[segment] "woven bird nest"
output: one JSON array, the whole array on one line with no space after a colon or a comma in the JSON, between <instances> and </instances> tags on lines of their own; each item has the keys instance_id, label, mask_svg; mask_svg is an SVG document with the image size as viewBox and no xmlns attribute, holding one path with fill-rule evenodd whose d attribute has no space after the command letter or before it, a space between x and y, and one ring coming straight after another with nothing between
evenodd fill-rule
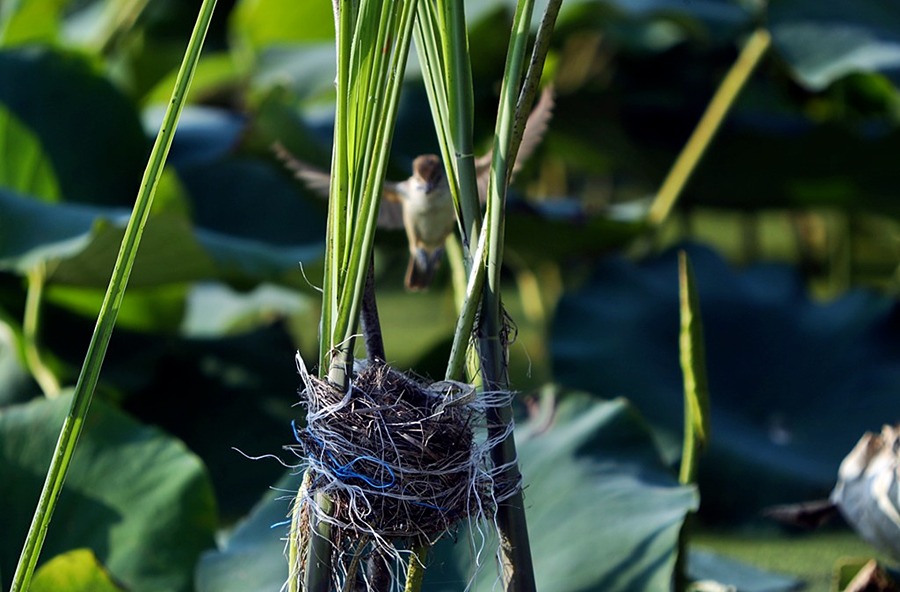
<instances>
[{"instance_id":1,"label":"woven bird nest","mask_svg":"<svg viewBox=\"0 0 900 592\"><path fill-rule=\"evenodd\" d=\"M383 364L368 366L356 376L348 393L344 393L329 383L307 375L304 395L308 409L308 427L297 432L297 438L313 474L312 489L329 491L333 507L331 517L343 530L389 538L425 536L429 538L445 531L473 510L470 495L482 498L484 484L473 484L473 408L452 397L466 398L468 385L445 383L432 387L415 381Z\"/></svg>"},{"instance_id":2,"label":"woven bird nest","mask_svg":"<svg viewBox=\"0 0 900 592\"><path fill-rule=\"evenodd\" d=\"M489 450L496 440L476 438L476 429L483 426L485 407L509 404L510 393L479 393L477 400L473 386L451 381L425 382L407 376L383 364L370 364L355 375L348 392L308 374L298 357L298 365L306 387L301 393L308 410L306 428L295 430L299 446L294 446L308 473L309 488L303 500L304 508L332 526L331 539L338 551L353 541L369 540L383 551L396 555L404 541L432 542L464 520L472 521L492 516L498 502L511 495L520 484L495 482L496 471L489 461ZM326 493L332 505L328 510L316 506L315 493Z\"/></svg>"}]
</instances>

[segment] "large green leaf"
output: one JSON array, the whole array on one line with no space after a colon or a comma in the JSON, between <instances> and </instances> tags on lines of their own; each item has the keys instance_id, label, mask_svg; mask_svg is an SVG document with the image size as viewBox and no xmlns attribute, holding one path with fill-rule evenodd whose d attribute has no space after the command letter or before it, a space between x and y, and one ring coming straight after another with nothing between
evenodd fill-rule
<instances>
[{"instance_id":1,"label":"large green leaf","mask_svg":"<svg viewBox=\"0 0 900 592\"><path fill-rule=\"evenodd\" d=\"M231 14L230 26L233 37L241 44L252 50L257 51L266 46L302 42L334 40L334 21L332 4L322 2L296 2L292 0L242 0L236 4Z\"/></svg>"},{"instance_id":2,"label":"large green leaf","mask_svg":"<svg viewBox=\"0 0 900 592\"><path fill-rule=\"evenodd\" d=\"M775 592L797 590L804 589L803 582L795 578L764 571L744 563L708 552L699 550L690 552L688 568L690 579L704 581L711 581L733 587L738 592Z\"/></svg>"},{"instance_id":3,"label":"large green leaf","mask_svg":"<svg viewBox=\"0 0 900 592\"><path fill-rule=\"evenodd\" d=\"M666 589L671 578L676 540L684 515L698 503L693 489L678 486L674 477L662 466L642 421L625 401L598 402L580 394L570 394L562 401L548 430L545 417L526 424L517 430L520 460L525 481L528 518L539 589L551 591L586 590L620 591ZM253 590L276 592L287 577L286 561L280 555L286 526L271 528L286 517L292 492L276 489L218 552L205 556L198 571L198 590L222 592ZM459 534L457 546L446 545L429 564L425 585L428 590L463 590L468 582L471 556L467 535ZM481 585L497 580L491 556L486 552Z\"/></svg>"},{"instance_id":4,"label":"large green leaf","mask_svg":"<svg viewBox=\"0 0 900 592\"><path fill-rule=\"evenodd\" d=\"M196 571L196 592L243 592L249 590L260 592L278 592L287 580L287 560L284 554L285 542L288 531L287 519L291 502L300 484L301 478L299 474L289 472L265 494L247 518L234 529L217 551L209 551L202 556Z\"/></svg>"},{"instance_id":5,"label":"large green leaf","mask_svg":"<svg viewBox=\"0 0 900 592\"><path fill-rule=\"evenodd\" d=\"M219 278L237 282L298 279L299 263L318 260L322 248L317 213L310 209L307 216L299 199L292 205L289 180L282 180L279 188L275 174L252 168L246 177L241 177L242 168L220 168L223 177L203 176L210 184L196 187L212 200L198 209L199 223L207 222L215 228L193 226L183 215L165 213L153 216L147 226L130 284L134 288L191 280ZM40 261L54 262L51 281L82 286L105 287L117 254L129 213L122 209L65 203L48 204L0 190L0 267L24 272ZM281 200L284 210L268 210L245 202L263 190L265 200ZM299 231L292 237L303 242L290 241L291 227ZM297 213L294 219L284 214Z\"/></svg>"},{"instance_id":6,"label":"large green leaf","mask_svg":"<svg viewBox=\"0 0 900 592\"><path fill-rule=\"evenodd\" d=\"M62 11L69 0L7 0L11 5L9 12L5 17L9 21L0 24L5 27L0 45L10 46L28 43L52 43L57 39ZM0 15L5 12L0 8Z\"/></svg>"},{"instance_id":7,"label":"large green leaf","mask_svg":"<svg viewBox=\"0 0 900 592\"><path fill-rule=\"evenodd\" d=\"M26 198L4 189L0 189L0 223L4 227L0 240L0 267L16 269L23 273L41 261L48 261L70 257L86 247L94 220L99 220L103 210L95 207L70 204L53 205ZM124 224L127 215L123 210L117 210L113 214L117 223Z\"/></svg>"},{"instance_id":8,"label":"large green leaf","mask_svg":"<svg viewBox=\"0 0 900 592\"><path fill-rule=\"evenodd\" d=\"M125 590L114 582L104 567L89 549L78 549L56 556L46 563L36 572L30 588L33 592L121 592Z\"/></svg>"},{"instance_id":9,"label":"large green leaf","mask_svg":"<svg viewBox=\"0 0 900 592\"><path fill-rule=\"evenodd\" d=\"M15 334L17 328L3 320L3 311L0 309L0 407L19 401L27 400L39 393L37 386L23 365L22 358L20 335Z\"/></svg>"},{"instance_id":10,"label":"large green leaf","mask_svg":"<svg viewBox=\"0 0 900 592\"><path fill-rule=\"evenodd\" d=\"M128 204L134 199L150 146L131 103L106 80L95 73L83 57L72 54L58 53L45 48L29 47L0 52L0 80L16 82L0 85L0 102L32 132L40 142L55 171L62 195L68 200L102 204Z\"/></svg>"},{"instance_id":11,"label":"large green leaf","mask_svg":"<svg viewBox=\"0 0 900 592\"><path fill-rule=\"evenodd\" d=\"M90 548L116 579L135 590L191 590L191 571L201 551L212 545L217 513L212 488L202 463L179 442L154 428L146 427L99 401L95 401L42 550L45 559L76 548ZM0 494L5 506L0 519L0 565L3 573L12 575L59 431L72 399L68 395L54 401L40 399L0 410Z\"/></svg>"},{"instance_id":12,"label":"large green leaf","mask_svg":"<svg viewBox=\"0 0 900 592\"><path fill-rule=\"evenodd\" d=\"M814 125L798 117L788 118L755 113L751 108L744 118L721 135L692 180L684 201L715 206L754 209L769 207L838 207L845 210L873 210L897 216L900 212L894 189L900 181L900 175L890 165L891 155L900 148L900 133L886 125L877 133L872 134L873 127L828 124ZM765 166L766 175L758 175L759 166Z\"/></svg>"},{"instance_id":13,"label":"large green leaf","mask_svg":"<svg viewBox=\"0 0 900 592\"><path fill-rule=\"evenodd\" d=\"M270 284L261 284L248 293L240 293L223 284L211 283L203 283L192 287L187 298L187 306L181 328L182 334L191 337L201 337L212 338L242 333L271 322L275 319L288 317L317 309L312 303L312 299L298 292Z\"/></svg>"},{"instance_id":14,"label":"large green leaf","mask_svg":"<svg viewBox=\"0 0 900 592\"><path fill-rule=\"evenodd\" d=\"M769 4L768 19L775 46L801 82L811 89L819 90L841 77L853 72L885 72L900 81L900 14L893 5L877 0L830 0L824 3L812 0L780 0Z\"/></svg>"},{"instance_id":15,"label":"large green leaf","mask_svg":"<svg viewBox=\"0 0 900 592\"><path fill-rule=\"evenodd\" d=\"M47 201L56 201L59 197L59 188L51 165L47 159L37 138L7 109L0 105L0 186L17 192L29 194Z\"/></svg>"},{"instance_id":16,"label":"large green leaf","mask_svg":"<svg viewBox=\"0 0 900 592\"><path fill-rule=\"evenodd\" d=\"M897 303L865 291L854 291L828 304L811 301L796 273L784 266L764 265L738 273L708 249L691 248L706 336L713 433L708 454L701 461L700 483L706 515L752 515L766 504L814 498L830 491L840 461L863 433L900 414L900 343L896 337ZM626 395L652 421L670 459L678 455L682 428L681 392L678 360L677 265L673 252L635 264L615 257L599 262L590 281L561 300L553 327L552 354L556 377L564 383L604 395Z\"/></svg>"},{"instance_id":17,"label":"large green leaf","mask_svg":"<svg viewBox=\"0 0 900 592\"><path fill-rule=\"evenodd\" d=\"M209 471L218 494L222 514L230 519L243 515L256 500L260 490L273 482L282 473L282 466L273 458L256 458L279 453L284 445L294 443L291 421L300 417L299 411L293 407L300 382L294 359L296 347L283 323L273 323L242 334L188 339L117 332L114 343L118 345L105 362L104 385L125 395L124 407L129 412L164 429L182 440L202 458ZM77 348L69 348L75 352L66 359L77 359ZM59 348L61 340L54 340L53 345Z\"/></svg>"},{"instance_id":18,"label":"large green leaf","mask_svg":"<svg viewBox=\"0 0 900 592\"><path fill-rule=\"evenodd\" d=\"M233 56L229 54L221 53L202 56L199 62L189 91L187 100L189 105L213 100L223 93L240 84L242 80ZM157 83L142 99L143 105L164 105L169 99L177 77L177 68ZM185 111L179 124L179 134L183 128Z\"/></svg>"},{"instance_id":19,"label":"large green leaf","mask_svg":"<svg viewBox=\"0 0 900 592\"><path fill-rule=\"evenodd\" d=\"M878 0L832 0L825 2L810 0L782 0L766 3L755 0L705 0L686 3L678 0L609 0L588 2L572 2L569 7L577 6L583 23L587 10L607 21L606 28L622 44L638 50L662 50L691 37L707 42L710 37L721 43L732 43L742 35L764 14L777 51L800 83L813 90L821 90L837 79L853 72L885 72L895 80L900 80L900 17L894 7ZM611 14L597 11L597 6L605 6L618 12ZM565 14L559 19L562 26L566 24Z\"/></svg>"},{"instance_id":20,"label":"large green leaf","mask_svg":"<svg viewBox=\"0 0 900 592\"><path fill-rule=\"evenodd\" d=\"M603 592L668 589L672 578L677 537L686 513L696 508L697 500L693 489L679 486L674 476L662 465L644 424L633 408L621 399L601 403L584 394L566 394L556 410L549 429L538 420L527 423L516 431L517 447L524 480L527 519L538 589L552 592L597 590ZM428 589L463 590L472 571L472 551L468 546L468 535L462 534L453 549L452 573L441 570L445 549L439 552L426 576ZM495 563L487 553L485 566L478 572L476 587L488 589L497 577Z\"/></svg>"},{"instance_id":21,"label":"large green leaf","mask_svg":"<svg viewBox=\"0 0 900 592\"><path fill-rule=\"evenodd\" d=\"M0 237L0 267L25 272L39 262L54 262L52 280L64 283L92 286L105 286L108 281L129 215L128 210L70 203L47 204L0 189L0 209L3 231ZM199 245L188 222L182 218L167 215L153 220L148 224L141 253L138 258L133 279L134 287L208 276L214 269Z\"/></svg>"}]
</instances>

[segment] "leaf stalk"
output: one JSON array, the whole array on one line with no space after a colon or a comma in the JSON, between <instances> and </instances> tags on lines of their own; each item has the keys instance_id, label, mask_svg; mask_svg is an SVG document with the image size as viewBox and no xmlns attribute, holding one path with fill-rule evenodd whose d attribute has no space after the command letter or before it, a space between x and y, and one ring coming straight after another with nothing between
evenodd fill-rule
<instances>
[{"instance_id":1,"label":"leaf stalk","mask_svg":"<svg viewBox=\"0 0 900 592\"><path fill-rule=\"evenodd\" d=\"M156 188L161 175L200 55L217 0L204 0L202 4L177 77L172 95L148 161L133 210L125 231L119 252L78 379L70 408L64 422L13 579L11 592L25 592L29 587L49 526L52 515L63 486L74 451L85 422L111 336L138 250L143 230L148 218Z\"/></svg>"},{"instance_id":2,"label":"leaf stalk","mask_svg":"<svg viewBox=\"0 0 900 592\"><path fill-rule=\"evenodd\" d=\"M647 219L651 226L657 226L666 220L735 101L771 44L771 37L768 31L762 28L755 31L744 46L737 59L718 88L693 132L679 154L659 190L649 210Z\"/></svg>"}]
</instances>

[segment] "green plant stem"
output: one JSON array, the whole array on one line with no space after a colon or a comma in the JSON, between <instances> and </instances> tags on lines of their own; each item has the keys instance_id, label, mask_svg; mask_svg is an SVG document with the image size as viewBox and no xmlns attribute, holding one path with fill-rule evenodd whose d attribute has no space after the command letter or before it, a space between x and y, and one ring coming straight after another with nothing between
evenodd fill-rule
<instances>
[{"instance_id":1,"label":"green plant stem","mask_svg":"<svg viewBox=\"0 0 900 592\"><path fill-rule=\"evenodd\" d=\"M339 86L338 120L348 124L345 130L335 127L335 154L353 159L341 165L336 159L333 163L332 194L333 203L335 189L350 183L336 178L335 170L348 169L347 173L354 172L358 182L354 184L348 200L343 207L329 212L329 231L328 248L337 252L326 255L333 261L326 271L331 274L325 281L324 308L330 311L330 325L322 325L326 342L319 354L336 352L337 370L330 369L335 364L320 358L320 362L329 362L329 375L333 383L346 388L352 368L352 352L365 282L366 270L371 255L385 166L391 145L403 68L406 64L417 2L412 0L393 6L395 11L399 5L401 13L379 14L376 48L395 47L388 58L371 66L370 79L362 80L356 75L345 82L352 91L375 97L382 108L379 119L368 107L351 120L346 112L361 103L370 104L369 100L345 100ZM348 66L360 66L352 58L370 47L358 41L353 45ZM387 30L390 22L396 25L397 36ZM341 21L352 7L342 6ZM388 10L389 3L383 3L383 10ZM361 15L359 23L364 23L365 15ZM344 77L339 73L339 85ZM367 93L358 87L371 89ZM382 51L374 51L380 58ZM343 21L341 34L345 34ZM339 148L346 143L349 147Z\"/></svg>"},{"instance_id":2,"label":"green plant stem","mask_svg":"<svg viewBox=\"0 0 900 592\"><path fill-rule=\"evenodd\" d=\"M305 536L307 532L303 527L302 521L304 506L304 501L311 482L311 474L306 471L293 503L291 514L291 527L288 542L288 563L289 569L288 592L299 592L301 575L303 568L302 562L307 548L309 539Z\"/></svg>"},{"instance_id":3,"label":"green plant stem","mask_svg":"<svg viewBox=\"0 0 900 592\"><path fill-rule=\"evenodd\" d=\"M320 372L337 388L347 391L352 376L354 345L369 272L385 168L393 136L400 88L412 33L418 0L390 2L343 0L334 3L336 30L337 70L337 97L329 204L319 361ZM317 492L315 496L316 512L312 513L309 525L292 523L291 538L301 536L294 529L308 527L311 531L303 583L305 592L324 592L331 585L331 529L325 517L334 506L326 493ZM383 347L373 343L369 354L384 358ZM370 329L377 329L377 319L371 316ZM370 302L367 313L374 313L374 297Z\"/></svg>"},{"instance_id":4,"label":"green plant stem","mask_svg":"<svg viewBox=\"0 0 900 592\"><path fill-rule=\"evenodd\" d=\"M700 454L707 444L710 436L710 412L708 387L705 363L705 349L697 289L691 265L686 253L681 251L678 258L680 317L679 350L683 381L684 405L684 426L683 447L679 478L681 485L693 485L696 481ZM675 592L681 592L687 588L687 553L690 536L692 517L689 513L679 533L674 580Z\"/></svg>"},{"instance_id":5,"label":"green plant stem","mask_svg":"<svg viewBox=\"0 0 900 592\"><path fill-rule=\"evenodd\" d=\"M445 0L439 3L442 9L442 19L447 33L441 36L445 61L446 83L445 88L448 93L448 123L453 141L455 166L460 189L457 198L457 207L466 265L470 270L474 251L473 239L479 234L482 221L480 200L474 163L474 143L473 136L474 106L473 87L464 4L461 0Z\"/></svg>"},{"instance_id":6,"label":"green plant stem","mask_svg":"<svg viewBox=\"0 0 900 592\"><path fill-rule=\"evenodd\" d=\"M487 246L486 255L487 271L482 301L480 325L478 329L478 345L485 391L506 390L508 386L505 334L500 289L500 271L502 262L505 231L505 197L511 164L510 148L530 26L533 4L532 0L519 0L515 14L501 91L492 157L491 176L489 181L486 215ZM502 438L491 450L492 464L497 467L504 467L497 481L517 487L515 493L502 503L498 504L497 517L502 578L506 592L532 592L536 589L519 472L514 438L510 434L502 437L513 420L511 405L490 409L487 415L488 435L492 438Z\"/></svg>"},{"instance_id":7,"label":"green plant stem","mask_svg":"<svg viewBox=\"0 0 900 592\"><path fill-rule=\"evenodd\" d=\"M710 436L710 415L708 386L705 363L705 350L698 295L691 265L685 251L680 251L679 256L680 319L681 327L679 338L680 361L683 377L684 407L684 445L679 479L682 484L691 484L695 482L700 451L706 447Z\"/></svg>"},{"instance_id":8,"label":"green plant stem","mask_svg":"<svg viewBox=\"0 0 900 592\"><path fill-rule=\"evenodd\" d=\"M458 315L462 311L464 304L466 288L468 276L466 268L462 246L458 238L451 234L448 238L445 244L445 249L450 270L451 282L454 298L454 304Z\"/></svg>"},{"instance_id":9,"label":"green plant stem","mask_svg":"<svg viewBox=\"0 0 900 592\"><path fill-rule=\"evenodd\" d=\"M445 376L449 380L461 380L466 364L466 355L484 288L486 266L484 260L486 229L481 229L478 244L469 244L469 255L467 259L469 275L460 310ZM551 0L546 7L539 29L524 83L516 104L515 121L510 141L508 163L515 162L515 156L522 138L526 121L538 87L540 77L549 47L549 43L562 0ZM506 180L511 169L507 168ZM480 223L480 209L478 215Z\"/></svg>"},{"instance_id":10,"label":"green plant stem","mask_svg":"<svg viewBox=\"0 0 900 592\"><path fill-rule=\"evenodd\" d=\"M415 547L408 563L407 576L404 592L418 592L421 590L425 569L425 562L430 546L426 544Z\"/></svg>"},{"instance_id":11,"label":"green plant stem","mask_svg":"<svg viewBox=\"0 0 900 592\"><path fill-rule=\"evenodd\" d=\"M217 0L204 0L175 83L175 87L160 130L152 149L131 217L127 226L111 278L76 386L71 406L62 428L30 528L13 579L11 592L25 592L28 588L60 493L79 437L84 425L105 355L150 210L152 202L196 66Z\"/></svg>"},{"instance_id":12,"label":"green plant stem","mask_svg":"<svg viewBox=\"0 0 900 592\"><path fill-rule=\"evenodd\" d=\"M46 278L46 266L43 262L30 269L27 275L28 288L23 319L23 338L25 359L29 370L47 398L53 399L59 396L61 392L61 386L57 378L44 362L41 355L39 343L40 323L40 312Z\"/></svg>"},{"instance_id":13,"label":"green plant stem","mask_svg":"<svg viewBox=\"0 0 900 592\"><path fill-rule=\"evenodd\" d=\"M447 379L462 380L474 322L480 302L484 277L483 257L477 253L476 241L481 244L481 254L484 248L481 210L474 164L472 130L473 107L471 71L463 1L455 0L440 0L434 3L420 1L415 32L419 59L444 163L448 166L448 179L456 208L462 246L450 245L451 263L454 267L454 282L459 318L446 374Z\"/></svg>"},{"instance_id":14,"label":"green plant stem","mask_svg":"<svg viewBox=\"0 0 900 592\"><path fill-rule=\"evenodd\" d=\"M487 258L487 277L485 282L478 344L486 390L504 390L508 388L506 361L507 347L500 294L500 277L505 231L505 199L508 181L526 119L536 92L539 74L542 70L559 7L558 2L551 2L545 11L524 86L520 92L515 92L521 81L533 5L529 0L519 0L507 59L494 143L486 215L486 229L488 233ZM533 592L536 587L522 492L520 487L511 497L498 505L497 515L500 543L502 577L507 592ZM505 468L499 478L500 482L514 484L521 482L514 439L511 434L501 440L490 452L494 466ZM499 438L513 422L511 405L490 410L487 416L489 437Z\"/></svg>"},{"instance_id":15,"label":"green plant stem","mask_svg":"<svg viewBox=\"0 0 900 592\"><path fill-rule=\"evenodd\" d=\"M680 153L661 186L648 213L648 222L652 225L658 225L665 221L730 109L752 73L771 44L770 34L764 29L758 29L751 35L737 59L718 88L711 101L692 134Z\"/></svg>"},{"instance_id":16,"label":"green plant stem","mask_svg":"<svg viewBox=\"0 0 900 592\"><path fill-rule=\"evenodd\" d=\"M530 61L518 100L511 144L509 162L515 162L530 112L539 87L544 66L558 15L562 4L562 0L549 0L545 9L536 37Z\"/></svg>"},{"instance_id":17,"label":"green plant stem","mask_svg":"<svg viewBox=\"0 0 900 592\"><path fill-rule=\"evenodd\" d=\"M472 270L469 274L464 293L460 312L458 317L445 377L448 380L461 380L466 367L466 358L476 317L480 306L484 288L484 252L487 235L483 228L480 234L478 244L472 258Z\"/></svg>"},{"instance_id":18,"label":"green plant stem","mask_svg":"<svg viewBox=\"0 0 900 592\"><path fill-rule=\"evenodd\" d=\"M309 539L303 590L307 592L327 592L330 588L330 581L332 558L331 526L328 522L317 519L315 512L311 512L309 525L298 525L311 529ZM318 491L315 496L315 503L320 512L330 515L333 510L333 502L327 494Z\"/></svg>"}]
</instances>

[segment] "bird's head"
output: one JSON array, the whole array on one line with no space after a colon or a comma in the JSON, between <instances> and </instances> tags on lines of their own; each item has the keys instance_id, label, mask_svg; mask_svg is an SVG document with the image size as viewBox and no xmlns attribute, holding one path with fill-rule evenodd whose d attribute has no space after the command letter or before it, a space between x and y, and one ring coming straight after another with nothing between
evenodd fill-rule
<instances>
[{"instance_id":1,"label":"bird's head","mask_svg":"<svg viewBox=\"0 0 900 592\"><path fill-rule=\"evenodd\" d=\"M441 160L437 155L431 154L419 155L413 162L413 177L416 184L422 186L426 194L430 193L442 183L444 179L444 169Z\"/></svg>"}]
</instances>

